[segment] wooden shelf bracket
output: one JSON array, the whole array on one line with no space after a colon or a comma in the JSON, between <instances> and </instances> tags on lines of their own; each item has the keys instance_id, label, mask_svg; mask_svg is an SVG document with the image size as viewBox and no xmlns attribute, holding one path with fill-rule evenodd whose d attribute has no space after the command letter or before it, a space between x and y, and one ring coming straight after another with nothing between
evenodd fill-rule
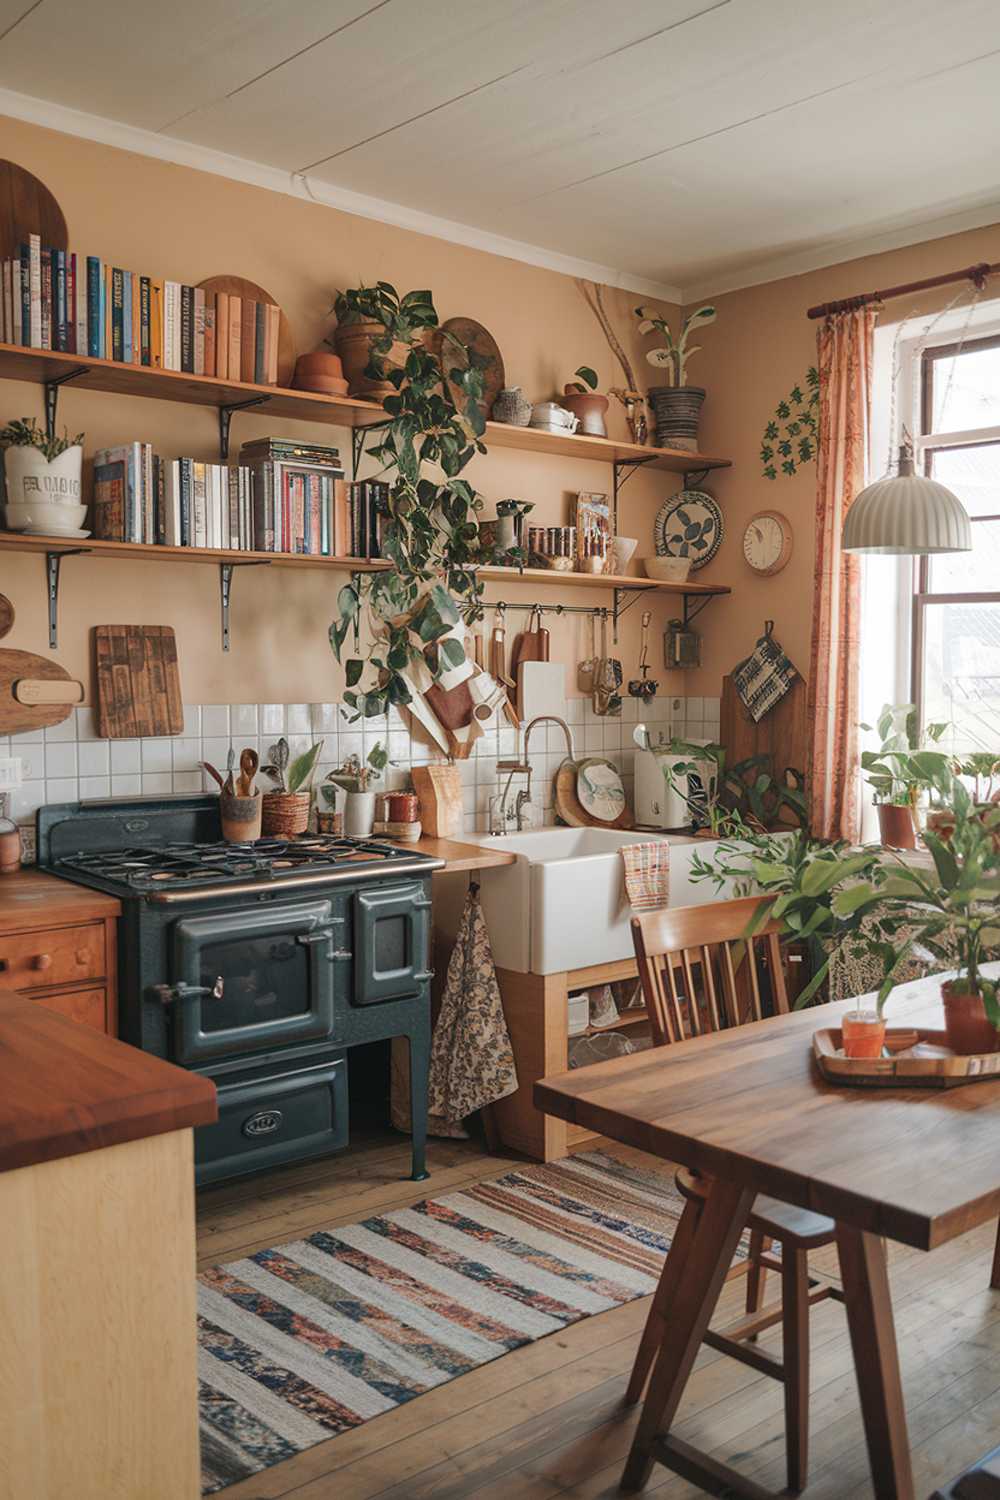
<instances>
[{"instance_id":1,"label":"wooden shelf bracket","mask_svg":"<svg viewBox=\"0 0 1000 1500\"><path fill-rule=\"evenodd\" d=\"M232 413L255 407L267 403L270 398L265 395L260 395L235 404L222 405L218 408L219 416L219 440L220 462L227 462L229 455L230 429Z\"/></svg>"},{"instance_id":2,"label":"wooden shelf bracket","mask_svg":"<svg viewBox=\"0 0 1000 1500\"><path fill-rule=\"evenodd\" d=\"M85 546L46 552L46 587L48 607L49 648L53 650L58 647L58 604L60 577L60 564L63 557L87 553L91 550Z\"/></svg>"},{"instance_id":3,"label":"wooden shelf bracket","mask_svg":"<svg viewBox=\"0 0 1000 1500\"><path fill-rule=\"evenodd\" d=\"M44 383L46 434L51 441L55 436L59 388L63 385L88 373L87 367L79 367L55 377L47 379Z\"/></svg>"},{"instance_id":4,"label":"wooden shelf bracket","mask_svg":"<svg viewBox=\"0 0 1000 1500\"><path fill-rule=\"evenodd\" d=\"M219 564L221 619L222 651L228 653L230 649L230 607L234 569L240 567L269 566L269 561L262 559L223 562Z\"/></svg>"}]
</instances>

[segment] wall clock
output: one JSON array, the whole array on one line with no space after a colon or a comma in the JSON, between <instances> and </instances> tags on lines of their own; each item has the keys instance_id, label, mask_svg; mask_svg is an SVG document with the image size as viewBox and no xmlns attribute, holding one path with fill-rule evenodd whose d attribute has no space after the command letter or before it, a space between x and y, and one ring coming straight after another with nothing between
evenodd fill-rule
<instances>
[{"instance_id":1,"label":"wall clock","mask_svg":"<svg viewBox=\"0 0 1000 1500\"><path fill-rule=\"evenodd\" d=\"M656 553L661 556L692 559L692 570L700 569L716 555L723 537L724 528L722 512L715 499L705 491L684 488L670 497L662 506L654 521L654 536Z\"/></svg>"},{"instance_id":2,"label":"wall clock","mask_svg":"<svg viewBox=\"0 0 1000 1500\"><path fill-rule=\"evenodd\" d=\"M785 567L790 558L793 544L793 535L790 522L782 513L772 510L757 512L747 524L743 538L743 555L752 570L763 577L775 574Z\"/></svg>"}]
</instances>

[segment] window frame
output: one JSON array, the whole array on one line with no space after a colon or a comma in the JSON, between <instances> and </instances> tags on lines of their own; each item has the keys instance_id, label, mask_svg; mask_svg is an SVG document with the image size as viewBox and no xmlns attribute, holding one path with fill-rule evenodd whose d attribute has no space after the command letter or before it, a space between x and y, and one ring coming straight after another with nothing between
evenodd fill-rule
<instances>
[{"instance_id":1,"label":"window frame","mask_svg":"<svg viewBox=\"0 0 1000 1500\"><path fill-rule=\"evenodd\" d=\"M918 405L920 430L917 442L917 461L923 473L930 478L934 454L938 452L1000 445L1000 424L952 432L932 430L935 366L961 353L965 355L979 350L1000 348L1000 332L927 346L920 351ZM930 556L912 558L910 569L911 614L910 625L910 701L915 705L918 724L924 725L924 674L926 662L926 626L928 609L953 604L1000 603L1000 591L934 592L930 584ZM1000 520L1000 508L997 513L971 518L971 524Z\"/></svg>"}]
</instances>

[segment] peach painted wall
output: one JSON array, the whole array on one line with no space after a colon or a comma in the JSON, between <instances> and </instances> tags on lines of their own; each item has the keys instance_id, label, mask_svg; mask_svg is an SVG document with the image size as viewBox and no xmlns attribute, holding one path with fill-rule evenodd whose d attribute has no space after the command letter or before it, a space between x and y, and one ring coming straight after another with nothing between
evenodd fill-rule
<instances>
[{"instance_id":1,"label":"peach painted wall","mask_svg":"<svg viewBox=\"0 0 1000 1500\"><path fill-rule=\"evenodd\" d=\"M124 267L192 283L216 273L239 273L265 286L287 311L298 352L316 347L333 324L328 314L333 287L385 279L402 289L430 287L441 319L461 314L475 317L493 332L504 354L508 380L537 400L552 396L583 362L596 367L604 387L621 383L620 372L576 284L571 277L353 216L319 205L4 118L0 154L26 167L46 183L64 210L72 247ZM344 683L326 642L339 574L259 568L236 574L232 609L233 649L225 656L220 647L218 585L215 570L203 565L164 565L80 557L63 563L58 659L90 688L89 627L97 623L171 623L177 630L184 696L188 702L336 701ZM86 431L86 451L130 440L149 440L166 456L217 457L216 419L212 410L73 390L60 397L59 424ZM610 491L611 471L601 464L497 451L475 461L468 472L488 504L511 495L535 502L534 520L565 524L571 494L581 490ZM7 646L48 653L42 556L1 554L0 588L14 603L18 617ZM652 520L659 502L680 483L673 474L635 474L624 492L620 531L641 538L639 555L652 551ZM575 663L586 647L582 617L548 618L555 658ZM233 418L234 453L241 441L264 432L317 435L324 429L247 414ZM41 387L0 381L0 419L42 412ZM610 290L606 302L638 368L642 345L634 335L636 294ZM621 647L627 677L635 674L640 610L638 604L623 620ZM589 589L550 591L550 602L594 604L605 598ZM487 597L526 600L529 588L491 585ZM611 435L627 436L620 407L613 403ZM654 603L654 632L677 609ZM349 457L349 433L330 429L331 437ZM684 691L683 677L674 673L673 692ZM661 692L672 685L661 671Z\"/></svg>"},{"instance_id":2,"label":"peach painted wall","mask_svg":"<svg viewBox=\"0 0 1000 1500\"><path fill-rule=\"evenodd\" d=\"M718 555L699 577L729 583L733 596L714 602L703 618L702 670L688 676L684 692L718 694L720 678L750 651L767 617L775 620L775 634L804 675L808 673L812 599L816 465L810 462L795 475L764 479L759 452L764 430L778 403L816 361L816 324L805 317L808 306L862 292L930 277L976 263L1000 261L1000 224L714 297L719 319L700 334L701 353L692 360L688 379L707 388L700 440L705 451L730 455L734 468L710 476L706 487L718 497L725 514L726 534ZM792 559L781 573L767 579L753 573L742 557L742 535L749 517L760 509L778 509L791 520L795 541ZM936 310L954 297L957 286L886 304L886 320ZM887 455L873 454L873 467L881 474ZM911 329L918 333L927 320L918 316ZM888 390L874 396L888 401ZM1000 296L1000 278L994 294Z\"/></svg>"}]
</instances>

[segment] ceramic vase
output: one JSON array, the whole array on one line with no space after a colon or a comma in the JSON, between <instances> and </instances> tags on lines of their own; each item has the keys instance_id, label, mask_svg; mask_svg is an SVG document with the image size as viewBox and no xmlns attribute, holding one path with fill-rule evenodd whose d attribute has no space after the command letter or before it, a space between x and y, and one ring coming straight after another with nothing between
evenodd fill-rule
<instances>
[{"instance_id":1,"label":"ceramic vase","mask_svg":"<svg viewBox=\"0 0 1000 1500\"><path fill-rule=\"evenodd\" d=\"M609 403L606 396L594 392L580 393L567 389L561 399L562 406L578 417L578 432L591 436L608 437L605 418Z\"/></svg>"},{"instance_id":2,"label":"ceramic vase","mask_svg":"<svg viewBox=\"0 0 1000 1500\"><path fill-rule=\"evenodd\" d=\"M697 451L699 418L706 393L704 388L690 386L676 387L659 386L650 388L648 394L654 417L656 446L690 451Z\"/></svg>"},{"instance_id":3,"label":"ceramic vase","mask_svg":"<svg viewBox=\"0 0 1000 1500\"><path fill-rule=\"evenodd\" d=\"M515 386L501 389L495 400L490 414L493 421L518 427L528 427L532 414L532 404L524 395L520 387Z\"/></svg>"},{"instance_id":4,"label":"ceramic vase","mask_svg":"<svg viewBox=\"0 0 1000 1500\"><path fill-rule=\"evenodd\" d=\"M374 823L376 796L375 792L347 791L345 798L343 821L343 831L346 836L367 837L371 835Z\"/></svg>"},{"instance_id":5,"label":"ceramic vase","mask_svg":"<svg viewBox=\"0 0 1000 1500\"><path fill-rule=\"evenodd\" d=\"M39 449L28 446L12 446L7 448L3 454L7 504L15 505L31 504L41 502L80 506L81 500L82 446L74 445L50 461L46 459Z\"/></svg>"}]
</instances>

